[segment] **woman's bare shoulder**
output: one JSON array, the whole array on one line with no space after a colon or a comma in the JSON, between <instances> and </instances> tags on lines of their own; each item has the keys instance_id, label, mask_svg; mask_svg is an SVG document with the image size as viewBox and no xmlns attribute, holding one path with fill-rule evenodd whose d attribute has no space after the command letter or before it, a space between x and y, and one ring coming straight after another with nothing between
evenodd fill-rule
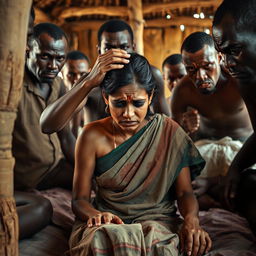
<instances>
[{"instance_id":1,"label":"woman's bare shoulder","mask_svg":"<svg viewBox=\"0 0 256 256\"><path fill-rule=\"evenodd\" d=\"M82 132L79 137L83 140L95 142L106 136L110 129L111 119L112 118L109 117L102 119L91 122L84 126Z\"/></svg>"}]
</instances>

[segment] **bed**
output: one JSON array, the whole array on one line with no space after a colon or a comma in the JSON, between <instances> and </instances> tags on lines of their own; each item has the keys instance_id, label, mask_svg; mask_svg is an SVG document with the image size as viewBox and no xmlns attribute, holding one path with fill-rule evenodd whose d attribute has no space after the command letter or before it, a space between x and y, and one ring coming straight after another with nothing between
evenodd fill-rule
<instances>
[{"instance_id":1,"label":"bed","mask_svg":"<svg viewBox=\"0 0 256 256\"><path fill-rule=\"evenodd\" d=\"M63 256L68 248L68 240L74 218L70 205L71 199L71 192L60 188L59 188L38 192L35 193L39 193L51 201L54 209L52 223L31 238L22 240L19 242L20 256ZM225 210L217 208L213 208L208 211L202 211L199 213L200 217L200 222L203 228L208 231L213 241L213 249L206 255L211 256L251 256L256 255L256 238L251 231L247 222L243 217Z\"/></svg>"}]
</instances>

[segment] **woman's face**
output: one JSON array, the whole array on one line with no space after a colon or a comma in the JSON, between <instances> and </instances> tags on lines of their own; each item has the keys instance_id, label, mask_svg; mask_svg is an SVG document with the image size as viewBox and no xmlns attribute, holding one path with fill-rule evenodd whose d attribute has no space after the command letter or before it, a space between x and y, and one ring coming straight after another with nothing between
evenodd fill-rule
<instances>
[{"instance_id":1,"label":"woman's face","mask_svg":"<svg viewBox=\"0 0 256 256\"><path fill-rule=\"evenodd\" d=\"M145 125L144 121L147 114L148 108L151 102L152 96L149 97L145 89L139 87L137 83L124 86L119 89L113 94L109 95L108 97L104 96L106 104L110 105L109 106L109 110L114 122L122 131L127 132L137 132L141 127Z\"/></svg>"}]
</instances>

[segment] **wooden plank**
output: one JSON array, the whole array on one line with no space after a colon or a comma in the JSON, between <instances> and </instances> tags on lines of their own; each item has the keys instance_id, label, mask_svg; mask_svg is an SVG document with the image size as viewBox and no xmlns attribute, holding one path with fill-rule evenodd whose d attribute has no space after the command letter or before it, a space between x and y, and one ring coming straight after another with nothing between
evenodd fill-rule
<instances>
[{"instance_id":1,"label":"wooden plank","mask_svg":"<svg viewBox=\"0 0 256 256\"><path fill-rule=\"evenodd\" d=\"M194 26L207 27L211 27L212 25L212 19L208 18L202 19L196 19L192 17L188 17L182 16L184 17L177 17L170 19L163 19L163 18L148 20L145 23L145 27L162 27L179 26L182 24L186 26Z\"/></svg>"},{"instance_id":2,"label":"wooden plank","mask_svg":"<svg viewBox=\"0 0 256 256\"><path fill-rule=\"evenodd\" d=\"M144 54L143 35L144 23L142 9L142 1L140 0L129 0L128 3L128 11L130 24L133 30L134 36L134 42L136 46L136 52L142 55Z\"/></svg>"},{"instance_id":3,"label":"wooden plank","mask_svg":"<svg viewBox=\"0 0 256 256\"><path fill-rule=\"evenodd\" d=\"M87 7L77 7L65 8L59 13L58 18L63 19L71 17L77 17L87 15L102 15L113 16L124 17L128 16L128 8L123 6L89 6ZM179 9L197 7L213 7L217 8L221 4L222 0L207 0L209 1L201 0L185 0L183 1L166 3L144 4L142 8L143 15L148 14L154 12L159 12L174 9ZM53 9L52 14L57 13ZM128 1L128 5L129 3L131 1Z\"/></svg>"},{"instance_id":4,"label":"wooden plank","mask_svg":"<svg viewBox=\"0 0 256 256\"><path fill-rule=\"evenodd\" d=\"M92 6L94 7L78 7L66 8L60 12L58 19L65 19L71 17L78 17L88 15L100 15L115 16L119 16L123 17L124 16L128 16L128 11L127 7L111 6L112 7L102 6L96 6L98 7Z\"/></svg>"},{"instance_id":5,"label":"wooden plank","mask_svg":"<svg viewBox=\"0 0 256 256\"><path fill-rule=\"evenodd\" d=\"M182 0L184 1L179 1L167 3L146 4L143 5L143 14L148 14L154 12L159 12L163 10L178 9L188 8L197 7L210 7L212 6L217 8L222 2L222 0L207 0L209 1L201 0Z\"/></svg>"},{"instance_id":6,"label":"wooden plank","mask_svg":"<svg viewBox=\"0 0 256 256\"><path fill-rule=\"evenodd\" d=\"M13 195L13 169L15 161L12 155L12 134L21 92L25 59L25 52L27 32L31 3L32 5L32 0L0 0L0 15L3 21L0 25L0 111L0 185L0 256L18 256L18 236L19 232L18 223L18 219L15 201Z\"/></svg>"},{"instance_id":7,"label":"wooden plank","mask_svg":"<svg viewBox=\"0 0 256 256\"><path fill-rule=\"evenodd\" d=\"M145 21L144 27L153 27L164 28L172 26L179 26L182 24L186 26L193 26L204 27L208 28L212 26L212 19L207 18L203 19L196 19L192 17L187 17L183 16L185 17L177 17L167 20L169 19L154 19ZM63 25L63 28L72 31L78 31L82 30L91 29L97 30L105 21L93 20L87 20L89 21L74 22L70 22L67 24Z\"/></svg>"}]
</instances>

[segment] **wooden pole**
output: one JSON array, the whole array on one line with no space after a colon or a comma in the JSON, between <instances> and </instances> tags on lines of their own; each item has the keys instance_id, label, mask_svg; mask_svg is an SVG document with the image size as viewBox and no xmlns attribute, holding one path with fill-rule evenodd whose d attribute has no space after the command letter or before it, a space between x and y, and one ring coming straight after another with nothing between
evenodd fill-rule
<instances>
[{"instance_id":1,"label":"wooden pole","mask_svg":"<svg viewBox=\"0 0 256 256\"><path fill-rule=\"evenodd\" d=\"M0 16L3 22L0 23L0 256L14 256L18 255L18 221L15 201L13 197L13 173L14 159L12 156L12 133L16 116L16 111L20 95L24 69L24 65L26 38L30 8L32 0L0 0Z\"/></svg>"},{"instance_id":2,"label":"wooden pole","mask_svg":"<svg viewBox=\"0 0 256 256\"><path fill-rule=\"evenodd\" d=\"M144 26L144 22L142 8L142 0L129 0L128 2L127 0L128 6L128 13L130 24L133 30L134 34L134 41L136 45L136 52L142 55L144 55L143 35Z\"/></svg>"}]
</instances>

